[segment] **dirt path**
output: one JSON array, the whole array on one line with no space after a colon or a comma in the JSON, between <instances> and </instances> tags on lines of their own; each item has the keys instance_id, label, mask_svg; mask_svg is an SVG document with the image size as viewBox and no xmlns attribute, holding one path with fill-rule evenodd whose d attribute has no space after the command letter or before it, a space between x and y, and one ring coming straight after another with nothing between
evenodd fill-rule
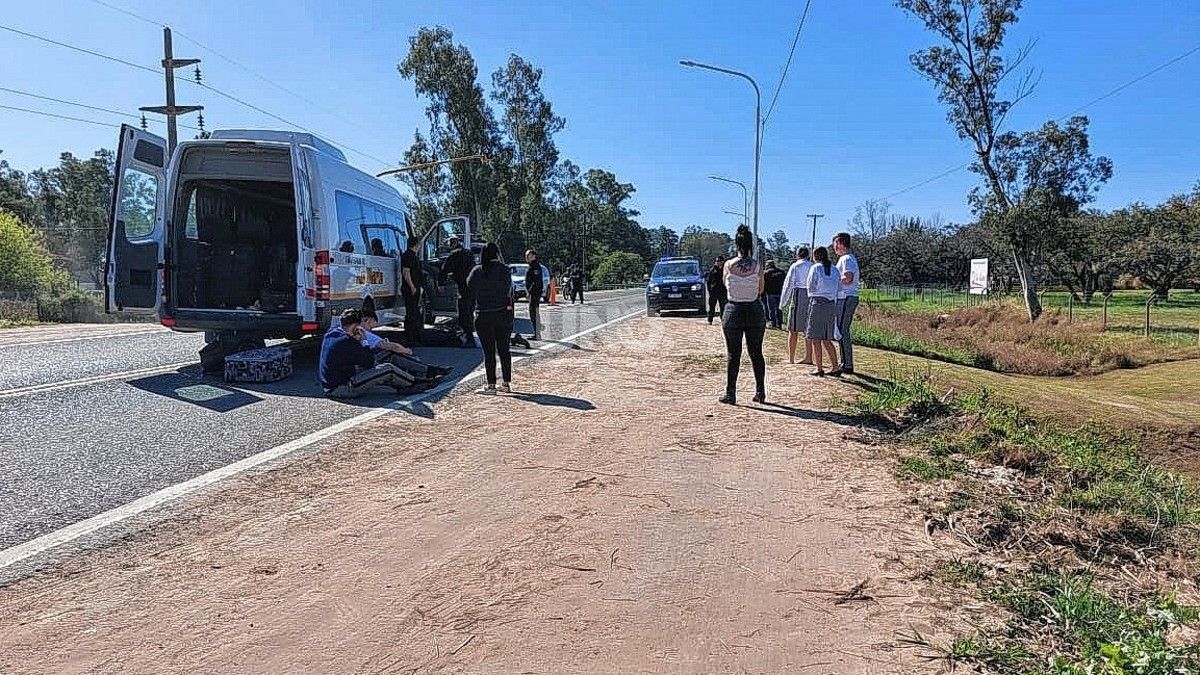
<instances>
[{"instance_id":1,"label":"dirt path","mask_svg":"<svg viewBox=\"0 0 1200 675\"><path fill-rule=\"evenodd\" d=\"M516 388L543 394L495 398L455 396L423 415L394 414L344 436L320 454L193 499L177 517L122 544L80 556L63 569L0 589L0 673L32 672L608 673L612 672L923 673L934 667L895 645L898 631L944 634L952 615L922 595L929 591L915 578L932 552L889 471L839 415L823 412L836 386L801 375L800 366L772 365L770 396L792 407L730 409L714 402L724 377L719 329L692 321L640 318L605 333L587 348L519 370Z\"/></svg>"}]
</instances>

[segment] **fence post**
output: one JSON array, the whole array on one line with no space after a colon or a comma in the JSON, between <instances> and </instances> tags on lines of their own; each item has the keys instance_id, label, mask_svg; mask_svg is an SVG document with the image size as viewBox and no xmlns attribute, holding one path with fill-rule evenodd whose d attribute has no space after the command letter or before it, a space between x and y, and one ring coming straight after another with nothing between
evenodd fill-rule
<instances>
[{"instance_id":1,"label":"fence post","mask_svg":"<svg viewBox=\"0 0 1200 675\"><path fill-rule=\"evenodd\" d=\"M1073 307L1074 303L1073 301L1074 297L1074 293L1068 294L1068 324L1073 324Z\"/></svg>"},{"instance_id":2,"label":"fence post","mask_svg":"<svg viewBox=\"0 0 1200 675\"><path fill-rule=\"evenodd\" d=\"M1103 296L1102 313L1102 323L1101 330L1102 332L1107 330L1108 305L1110 300L1111 294L1106 294Z\"/></svg>"},{"instance_id":3,"label":"fence post","mask_svg":"<svg viewBox=\"0 0 1200 675\"><path fill-rule=\"evenodd\" d=\"M1145 316L1144 335L1148 338L1151 334L1151 307L1157 297L1153 292L1148 299L1145 306Z\"/></svg>"}]
</instances>

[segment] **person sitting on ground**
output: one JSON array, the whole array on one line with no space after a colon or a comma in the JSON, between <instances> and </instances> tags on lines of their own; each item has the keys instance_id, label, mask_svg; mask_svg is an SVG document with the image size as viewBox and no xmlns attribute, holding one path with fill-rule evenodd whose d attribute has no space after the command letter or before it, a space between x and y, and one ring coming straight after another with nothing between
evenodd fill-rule
<instances>
[{"instance_id":1,"label":"person sitting on ground","mask_svg":"<svg viewBox=\"0 0 1200 675\"><path fill-rule=\"evenodd\" d=\"M388 363L376 364L372 351L362 345L361 311L349 308L343 312L338 323L324 336L320 352L318 374L320 383L325 394L333 398L352 398L368 393L389 390L399 393L421 388L413 377L395 365Z\"/></svg>"},{"instance_id":2,"label":"person sitting on ground","mask_svg":"<svg viewBox=\"0 0 1200 675\"><path fill-rule=\"evenodd\" d=\"M363 345L372 351L376 363L392 363L411 375L419 382L426 380L438 380L453 371L452 367L427 364L423 362L407 347L399 343L388 340L373 332L378 324L377 313L366 309L362 314L361 332L362 336L361 341Z\"/></svg>"}]
</instances>

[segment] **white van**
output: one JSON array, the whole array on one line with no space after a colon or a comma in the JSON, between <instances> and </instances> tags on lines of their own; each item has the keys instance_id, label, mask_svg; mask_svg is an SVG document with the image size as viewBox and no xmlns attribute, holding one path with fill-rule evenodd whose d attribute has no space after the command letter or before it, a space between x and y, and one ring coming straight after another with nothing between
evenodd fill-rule
<instances>
[{"instance_id":1,"label":"white van","mask_svg":"<svg viewBox=\"0 0 1200 675\"><path fill-rule=\"evenodd\" d=\"M214 131L209 139L182 142L169 154L166 140L125 124L119 141L106 266L106 303L108 312L155 312L163 325L182 331L205 331L212 359L268 339L322 335L334 317L347 307L373 309L384 323L397 323L405 317L400 293L399 258L414 233L404 200L394 186L351 166L340 150L311 134L261 130ZM454 312L453 288L437 284L446 240L451 234L471 243L470 220L461 216L437 222L420 247L426 270L425 319Z\"/></svg>"}]
</instances>

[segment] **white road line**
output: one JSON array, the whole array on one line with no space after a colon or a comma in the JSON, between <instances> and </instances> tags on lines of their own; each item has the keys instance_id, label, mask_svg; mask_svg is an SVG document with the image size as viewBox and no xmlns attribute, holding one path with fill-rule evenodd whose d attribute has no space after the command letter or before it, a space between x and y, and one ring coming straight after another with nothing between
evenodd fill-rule
<instances>
[{"instance_id":1,"label":"white road line","mask_svg":"<svg viewBox=\"0 0 1200 675\"><path fill-rule=\"evenodd\" d=\"M0 399L12 398L34 394L51 392L102 383L115 380L148 376L175 371L185 366L194 365L196 361L186 361L166 365L98 375L71 380L52 382L0 390Z\"/></svg>"},{"instance_id":2,"label":"white road line","mask_svg":"<svg viewBox=\"0 0 1200 675\"><path fill-rule=\"evenodd\" d=\"M51 344L56 344L115 338L134 336L164 334L170 334L169 330L153 328L126 332L65 338L59 338L48 340L7 341L3 340L6 336L0 336L0 348L23 347L35 346L39 347Z\"/></svg>"},{"instance_id":3,"label":"white road line","mask_svg":"<svg viewBox=\"0 0 1200 675\"><path fill-rule=\"evenodd\" d=\"M280 458L394 411L407 408L455 387L459 381L449 381L408 401L397 401L385 406L371 410L325 428L185 481L165 488L87 519L64 527L24 543L0 551L0 570L24 561L175 500L190 493ZM569 342L643 313L641 309L562 339L560 342ZM469 380L483 373L483 368L477 368L461 380ZM538 346L535 351L548 352L555 344ZM518 361L533 357L527 356Z\"/></svg>"}]
</instances>

